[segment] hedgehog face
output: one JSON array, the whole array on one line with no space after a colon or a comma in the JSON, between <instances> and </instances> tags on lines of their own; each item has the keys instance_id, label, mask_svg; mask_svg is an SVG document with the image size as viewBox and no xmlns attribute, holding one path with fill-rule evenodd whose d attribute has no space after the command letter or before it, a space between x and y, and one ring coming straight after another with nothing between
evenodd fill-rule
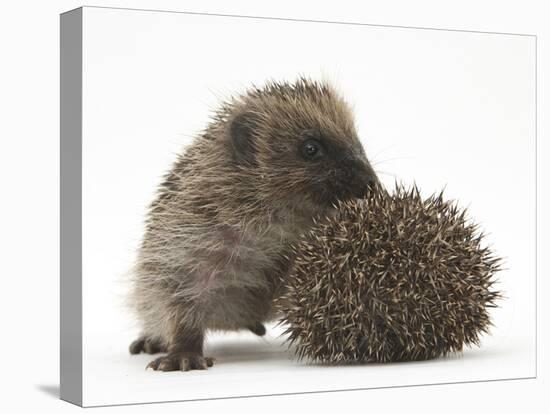
<instances>
[{"instance_id":1,"label":"hedgehog face","mask_svg":"<svg viewBox=\"0 0 550 414\"><path fill-rule=\"evenodd\" d=\"M263 89L256 90L245 97L240 114L233 119L231 130L233 149L238 163L253 167L257 175L255 191L265 200L271 203L293 204L293 208L301 204L325 208L340 200L363 197L377 179L356 133L351 111L345 102L327 85L300 79L296 84L271 84Z\"/></svg>"},{"instance_id":2,"label":"hedgehog face","mask_svg":"<svg viewBox=\"0 0 550 414\"><path fill-rule=\"evenodd\" d=\"M323 204L331 204L338 200L345 200L357 197L362 198L377 180L376 176L365 155L364 149L354 134L339 136L330 131L322 131L318 129L308 129L303 132L297 142L298 156L302 171L307 179L307 183L304 189L313 199Z\"/></svg>"}]
</instances>

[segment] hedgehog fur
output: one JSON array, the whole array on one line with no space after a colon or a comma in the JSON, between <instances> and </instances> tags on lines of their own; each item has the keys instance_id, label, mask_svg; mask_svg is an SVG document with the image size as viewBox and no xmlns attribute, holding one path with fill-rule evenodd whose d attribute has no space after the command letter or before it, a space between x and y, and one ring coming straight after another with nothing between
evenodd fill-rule
<instances>
[{"instance_id":1,"label":"hedgehog fur","mask_svg":"<svg viewBox=\"0 0 550 414\"><path fill-rule=\"evenodd\" d=\"M279 303L289 343L294 345L297 357L323 363L381 362L431 359L462 350L464 345L479 345L480 335L487 332L491 324L488 308L494 307L500 293L492 289L495 272L500 271L501 260L487 247L482 247L483 233L466 216L466 210L458 208L455 202L443 200L443 192L423 199L415 185L409 189L397 184L393 195L382 189L371 192L366 198L337 203L336 214L319 223L293 246L293 267L283 281L286 291Z\"/></svg>"}]
</instances>

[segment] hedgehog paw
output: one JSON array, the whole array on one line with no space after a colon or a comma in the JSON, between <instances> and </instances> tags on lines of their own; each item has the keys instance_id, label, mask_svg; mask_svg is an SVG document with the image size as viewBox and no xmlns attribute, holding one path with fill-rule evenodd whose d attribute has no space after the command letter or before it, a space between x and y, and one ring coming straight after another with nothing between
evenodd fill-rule
<instances>
[{"instance_id":1,"label":"hedgehog paw","mask_svg":"<svg viewBox=\"0 0 550 414\"><path fill-rule=\"evenodd\" d=\"M266 332L266 328L265 327L262 323L258 322L254 324L247 327L251 332L259 336L264 336Z\"/></svg>"},{"instance_id":2,"label":"hedgehog paw","mask_svg":"<svg viewBox=\"0 0 550 414\"><path fill-rule=\"evenodd\" d=\"M132 342L129 348L130 354L138 354L142 352L149 354L153 354L161 352L166 352L167 350L165 346L157 339L151 338L152 337L143 336Z\"/></svg>"},{"instance_id":3,"label":"hedgehog paw","mask_svg":"<svg viewBox=\"0 0 550 414\"><path fill-rule=\"evenodd\" d=\"M157 358L149 363L146 368L151 368L156 371L175 371L204 370L208 367L212 367L214 362L214 358L208 357L203 357L201 354L193 352L174 352L167 355Z\"/></svg>"}]
</instances>

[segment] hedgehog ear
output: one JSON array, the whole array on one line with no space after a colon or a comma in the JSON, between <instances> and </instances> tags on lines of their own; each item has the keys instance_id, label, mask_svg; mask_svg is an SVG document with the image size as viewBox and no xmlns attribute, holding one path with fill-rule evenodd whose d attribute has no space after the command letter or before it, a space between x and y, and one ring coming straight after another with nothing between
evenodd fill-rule
<instances>
[{"instance_id":1,"label":"hedgehog ear","mask_svg":"<svg viewBox=\"0 0 550 414\"><path fill-rule=\"evenodd\" d=\"M254 123L255 116L251 113L245 112L236 116L232 121L230 127L230 136L231 144L235 158L239 162L243 162L254 165L256 152L254 142L254 135L253 133L255 121Z\"/></svg>"}]
</instances>

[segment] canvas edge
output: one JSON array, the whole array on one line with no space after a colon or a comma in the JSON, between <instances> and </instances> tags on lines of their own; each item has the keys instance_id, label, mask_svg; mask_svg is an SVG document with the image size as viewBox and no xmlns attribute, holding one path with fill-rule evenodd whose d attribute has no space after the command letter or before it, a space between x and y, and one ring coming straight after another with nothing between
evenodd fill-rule
<instances>
[{"instance_id":1,"label":"canvas edge","mask_svg":"<svg viewBox=\"0 0 550 414\"><path fill-rule=\"evenodd\" d=\"M82 233L82 71L82 34L83 8L60 14L60 399L82 406L83 397L82 376Z\"/></svg>"}]
</instances>

